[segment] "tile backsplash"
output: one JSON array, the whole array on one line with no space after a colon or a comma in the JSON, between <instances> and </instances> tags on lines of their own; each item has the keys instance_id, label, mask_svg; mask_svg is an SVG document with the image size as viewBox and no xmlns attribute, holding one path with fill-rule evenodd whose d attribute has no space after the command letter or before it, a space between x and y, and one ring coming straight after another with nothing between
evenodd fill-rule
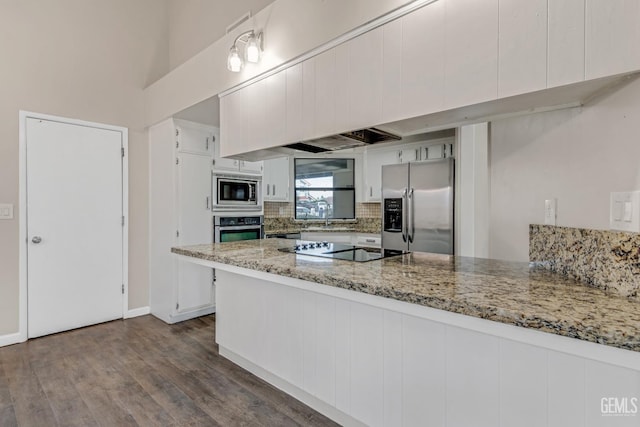
<instances>
[{"instance_id":1,"label":"tile backsplash","mask_svg":"<svg viewBox=\"0 0 640 427\"><path fill-rule=\"evenodd\" d=\"M573 228L544 225L529 225L529 259L538 265L555 272L575 278L589 285L610 291L628 297L640 300L638 295L640 288L640 234L616 231Z\"/></svg>"},{"instance_id":2,"label":"tile backsplash","mask_svg":"<svg viewBox=\"0 0 640 427\"><path fill-rule=\"evenodd\" d=\"M290 202L264 202L264 214L265 218L294 218L294 203ZM356 203L356 218L381 218L381 207L380 203Z\"/></svg>"}]
</instances>

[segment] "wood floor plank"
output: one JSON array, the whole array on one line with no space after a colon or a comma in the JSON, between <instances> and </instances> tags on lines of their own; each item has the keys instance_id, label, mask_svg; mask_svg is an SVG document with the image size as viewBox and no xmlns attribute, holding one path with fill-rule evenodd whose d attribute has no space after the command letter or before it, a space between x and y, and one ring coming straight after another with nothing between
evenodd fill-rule
<instances>
[{"instance_id":1,"label":"wood floor plank","mask_svg":"<svg viewBox=\"0 0 640 427\"><path fill-rule=\"evenodd\" d=\"M187 426L336 426L332 421L219 355L215 339L215 315L210 315L169 326L153 316L144 316L124 321L115 321L37 339L0 349L0 426L53 426L57 425L142 426L182 427Z\"/></svg>"}]
</instances>

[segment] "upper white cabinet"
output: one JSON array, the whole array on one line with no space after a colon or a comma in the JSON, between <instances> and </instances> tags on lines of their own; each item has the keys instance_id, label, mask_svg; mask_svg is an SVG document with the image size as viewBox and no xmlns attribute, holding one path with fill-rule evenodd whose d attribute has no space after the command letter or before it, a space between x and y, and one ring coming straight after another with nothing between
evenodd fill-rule
<instances>
[{"instance_id":1,"label":"upper white cabinet","mask_svg":"<svg viewBox=\"0 0 640 427\"><path fill-rule=\"evenodd\" d=\"M221 98L222 156L236 155L377 125L452 110L443 116L454 122L460 120L460 109L500 99L640 69L640 2L629 0L483 0L441 0L432 3L240 89ZM540 97L520 98L531 107L540 107ZM484 105L498 110L506 105L497 103ZM492 113L481 108L483 117ZM469 108L463 113L472 115L476 114ZM551 96L550 100L557 104L557 97Z\"/></svg>"},{"instance_id":2,"label":"upper white cabinet","mask_svg":"<svg viewBox=\"0 0 640 427\"><path fill-rule=\"evenodd\" d=\"M214 137L215 141L213 147L213 153L214 157L213 162L213 169L216 171L241 172L256 174L261 174L262 172L263 162L252 162L229 158L222 157L221 151L222 143L222 137L217 137L218 133L218 130L214 128Z\"/></svg>"},{"instance_id":3,"label":"upper white cabinet","mask_svg":"<svg viewBox=\"0 0 640 427\"><path fill-rule=\"evenodd\" d=\"M444 109L445 81L445 22L444 18L445 2L437 1L401 18L402 23L401 62L401 105L403 117L411 117L437 111ZM455 31L464 33L467 29ZM384 57L389 59L387 52Z\"/></svg>"},{"instance_id":4,"label":"upper white cabinet","mask_svg":"<svg viewBox=\"0 0 640 427\"><path fill-rule=\"evenodd\" d=\"M585 67L586 79L591 79L639 69L640 65L640 2L633 0L586 0L586 48Z\"/></svg>"},{"instance_id":5,"label":"upper white cabinet","mask_svg":"<svg viewBox=\"0 0 640 427\"><path fill-rule=\"evenodd\" d=\"M303 120L303 64L299 63L290 67L285 70L286 80L285 85L286 98L285 113L286 117L285 142L290 143L300 141L303 139L305 127Z\"/></svg>"},{"instance_id":6,"label":"upper white cabinet","mask_svg":"<svg viewBox=\"0 0 640 427\"><path fill-rule=\"evenodd\" d=\"M290 194L289 190L290 184L290 157L283 157L264 161L264 168L262 185L263 191L263 201L281 201L285 202L290 200Z\"/></svg>"},{"instance_id":7,"label":"upper white cabinet","mask_svg":"<svg viewBox=\"0 0 640 427\"><path fill-rule=\"evenodd\" d=\"M341 51L348 51L347 64L342 61L337 61L339 78L344 81L344 72L341 68L347 65L348 78L348 83L344 90L339 90L338 101L344 97L339 93L347 93L349 106L346 118L346 130L363 128L382 122L383 52L383 28L379 27L345 43L345 48ZM337 60L343 57L337 54ZM337 113L341 114L339 107ZM338 47L338 53L342 53Z\"/></svg>"},{"instance_id":8,"label":"upper white cabinet","mask_svg":"<svg viewBox=\"0 0 640 427\"><path fill-rule=\"evenodd\" d=\"M505 97L538 90L546 88L547 82L547 0L529 0L524 2L519 0L499 0L499 33L498 43L499 47L498 58L498 97Z\"/></svg>"},{"instance_id":9,"label":"upper white cabinet","mask_svg":"<svg viewBox=\"0 0 640 427\"><path fill-rule=\"evenodd\" d=\"M381 189L382 185L381 180L382 165L394 164L399 162L399 150L379 150L368 150L365 157L365 202L381 201Z\"/></svg>"},{"instance_id":10,"label":"upper white cabinet","mask_svg":"<svg viewBox=\"0 0 640 427\"><path fill-rule=\"evenodd\" d=\"M549 1L548 6L548 67L547 87L555 87L584 80L585 50L585 0L563 0L561 1Z\"/></svg>"},{"instance_id":11,"label":"upper white cabinet","mask_svg":"<svg viewBox=\"0 0 640 427\"><path fill-rule=\"evenodd\" d=\"M204 155L213 155L215 137L214 136L211 128L196 123L179 120L175 120L176 146L181 153L188 153Z\"/></svg>"},{"instance_id":12,"label":"upper white cabinet","mask_svg":"<svg viewBox=\"0 0 640 427\"><path fill-rule=\"evenodd\" d=\"M498 59L498 0L454 0L434 3L443 3L445 11L445 37L444 41L445 53L445 109L458 107L496 99L498 94L497 81Z\"/></svg>"}]
</instances>

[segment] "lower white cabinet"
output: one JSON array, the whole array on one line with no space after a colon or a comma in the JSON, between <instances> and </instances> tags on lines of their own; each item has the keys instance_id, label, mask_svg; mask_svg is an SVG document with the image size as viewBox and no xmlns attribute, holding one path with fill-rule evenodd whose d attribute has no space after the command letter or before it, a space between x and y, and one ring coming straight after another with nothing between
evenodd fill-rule
<instances>
[{"instance_id":1,"label":"lower white cabinet","mask_svg":"<svg viewBox=\"0 0 640 427\"><path fill-rule=\"evenodd\" d=\"M388 304L387 299L271 275L262 280L254 271L250 276L218 270L216 336L222 354L344 425L397 426L636 426L640 414L636 413L630 399L640 397L640 371L591 359L589 348L600 345L511 326L404 303ZM603 413L602 398L628 399L627 416L609 416ZM617 360L636 356L631 351L605 348L613 353L626 353ZM526 333L535 333L536 346ZM566 354L569 349L585 356ZM493 330L497 335L486 333L480 330Z\"/></svg>"},{"instance_id":2,"label":"lower white cabinet","mask_svg":"<svg viewBox=\"0 0 640 427\"><path fill-rule=\"evenodd\" d=\"M179 135L181 139L177 145L174 120L170 119L149 129L149 183L150 189L149 212L149 251L150 308L152 314L168 323L172 323L215 312L214 300L213 269L177 259L170 251L172 246L212 243L213 231L211 207L211 171L213 155L196 153L192 148L197 143L184 139L193 133L186 130L188 124L181 122ZM201 124L194 133L201 136L203 129Z\"/></svg>"}]
</instances>

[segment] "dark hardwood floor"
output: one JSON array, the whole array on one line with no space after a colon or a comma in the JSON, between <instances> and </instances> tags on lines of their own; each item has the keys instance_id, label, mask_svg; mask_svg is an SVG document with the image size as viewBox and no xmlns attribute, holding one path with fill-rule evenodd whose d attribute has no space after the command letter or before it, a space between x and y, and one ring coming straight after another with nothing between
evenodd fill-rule
<instances>
[{"instance_id":1,"label":"dark hardwood floor","mask_svg":"<svg viewBox=\"0 0 640 427\"><path fill-rule=\"evenodd\" d=\"M214 340L215 316L207 316L170 326L150 315L122 321L116 321L31 340L26 343L0 348L0 426L165 426L287 426L292 425L315 426L336 425L332 421L220 356Z\"/></svg>"}]
</instances>

